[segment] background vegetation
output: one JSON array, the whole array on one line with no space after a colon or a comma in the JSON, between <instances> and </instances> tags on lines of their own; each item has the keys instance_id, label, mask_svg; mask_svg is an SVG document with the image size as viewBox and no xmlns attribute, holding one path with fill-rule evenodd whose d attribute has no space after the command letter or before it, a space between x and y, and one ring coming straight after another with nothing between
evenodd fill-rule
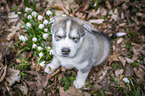
<instances>
[{"instance_id":1,"label":"background vegetation","mask_svg":"<svg viewBox=\"0 0 145 96\"><path fill-rule=\"evenodd\" d=\"M19 96L25 95L32 96L38 95L39 96L93 96L109 96L145 96L145 86L145 4L144 0L1 0L0 3L0 96L12 96L14 95ZM51 53L51 34L50 29L53 22L50 19L57 15L66 15L80 18L89 22L92 23L94 29L96 29L110 36L115 33L120 32L124 32L128 34L124 37L118 38L112 41L111 53L105 63L99 66L92 69L86 83L85 87L79 90L74 88L72 83L75 78L77 70L75 69L66 69L62 67L58 68L53 74L49 75L43 72L45 65L51 61L53 57Z\"/></svg>"}]
</instances>

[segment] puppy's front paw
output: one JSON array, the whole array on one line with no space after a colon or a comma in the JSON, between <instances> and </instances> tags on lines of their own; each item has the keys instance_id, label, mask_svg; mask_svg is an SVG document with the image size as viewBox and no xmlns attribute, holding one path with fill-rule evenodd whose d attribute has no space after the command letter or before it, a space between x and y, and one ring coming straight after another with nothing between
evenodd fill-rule
<instances>
[{"instance_id":1,"label":"puppy's front paw","mask_svg":"<svg viewBox=\"0 0 145 96\"><path fill-rule=\"evenodd\" d=\"M47 74L52 74L53 70L52 72L51 67L49 63L44 70L44 72L49 73Z\"/></svg>"},{"instance_id":2,"label":"puppy's front paw","mask_svg":"<svg viewBox=\"0 0 145 96\"><path fill-rule=\"evenodd\" d=\"M85 84L85 82L81 80L75 80L73 83L76 88L78 89L82 88Z\"/></svg>"}]
</instances>

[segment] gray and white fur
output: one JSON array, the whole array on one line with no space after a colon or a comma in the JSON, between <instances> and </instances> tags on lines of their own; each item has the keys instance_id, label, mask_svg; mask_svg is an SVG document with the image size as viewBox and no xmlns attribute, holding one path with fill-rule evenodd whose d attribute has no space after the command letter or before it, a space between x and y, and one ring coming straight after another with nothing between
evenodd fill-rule
<instances>
[{"instance_id":1,"label":"gray and white fur","mask_svg":"<svg viewBox=\"0 0 145 96\"><path fill-rule=\"evenodd\" d=\"M78 70L77 74L76 79L73 83L76 88L82 88L85 84L86 79L92 67L97 66L103 63L107 58L109 54L110 50L110 38L102 33L97 31L93 30L91 24L87 22L80 19L67 16L58 16L54 18L54 22L51 30L53 34L52 37L53 49L53 59L51 63L47 65L45 69L44 70L46 73L51 74L57 68L61 65L62 66L66 68L75 68ZM113 35L115 36L124 35L121 33L122 34L117 33L120 35Z\"/></svg>"}]
</instances>

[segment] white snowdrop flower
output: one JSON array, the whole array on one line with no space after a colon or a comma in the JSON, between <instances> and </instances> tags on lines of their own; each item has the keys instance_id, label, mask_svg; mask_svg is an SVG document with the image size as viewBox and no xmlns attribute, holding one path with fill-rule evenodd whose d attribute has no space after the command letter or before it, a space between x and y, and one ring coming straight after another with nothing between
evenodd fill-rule
<instances>
[{"instance_id":1,"label":"white snowdrop flower","mask_svg":"<svg viewBox=\"0 0 145 96\"><path fill-rule=\"evenodd\" d=\"M26 23L26 26L30 28L31 27L31 23Z\"/></svg>"},{"instance_id":2,"label":"white snowdrop flower","mask_svg":"<svg viewBox=\"0 0 145 96\"><path fill-rule=\"evenodd\" d=\"M29 15L28 14L27 19L31 19L30 20L33 18L31 17L33 16Z\"/></svg>"},{"instance_id":3,"label":"white snowdrop flower","mask_svg":"<svg viewBox=\"0 0 145 96\"><path fill-rule=\"evenodd\" d=\"M49 24L48 23L48 20L44 20L43 23L45 25Z\"/></svg>"},{"instance_id":4,"label":"white snowdrop flower","mask_svg":"<svg viewBox=\"0 0 145 96\"><path fill-rule=\"evenodd\" d=\"M51 47L47 47L49 51L51 48Z\"/></svg>"},{"instance_id":5,"label":"white snowdrop flower","mask_svg":"<svg viewBox=\"0 0 145 96\"><path fill-rule=\"evenodd\" d=\"M44 67L45 65L45 61L42 61L40 64L40 66Z\"/></svg>"},{"instance_id":6,"label":"white snowdrop flower","mask_svg":"<svg viewBox=\"0 0 145 96\"><path fill-rule=\"evenodd\" d=\"M26 12L24 15L25 19L27 16Z\"/></svg>"},{"instance_id":7,"label":"white snowdrop flower","mask_svg":"<svg viewBox=\"0 0 145 96\"><path fill-rule=\"evenodd\" d=\"M22 26L21 26L22 29L26 27Z\"/></svg>"},{"instance_id":8,"label":"white snowdrop flower","mask_svg":"<svg viewBox=\"0 0 145 96\"><path fill-rule=\"evenodd\" d=\"M49 34L45 33L43 35L43 39L47 39L48 35Z\"/></svg>"},{"instance_id":9,"label":"white snowdrop flower","mask_svg":"<svg viewBox=\"0 0 145 96\"><path fill-rule=\"evenodd\" d=\"M54 22L54 19L52 18L50 18L50 20L49 24Z\"/></svg>"},{"instance_id":10,"label":"white snowdrop flower","mask_svg":"<svg viewBox=\"0 0 145 96\"><path fill-rule=\"evenodd\" d=\"M44 27L43 23L42 25L41 23L38 27L38 28L43 29Z\"/></svg>"},{"instance_id":11,"label":"white snowdrop flower","mask_svg":"<svg viewBox=\"0 0 145 96\"><path fill-rule=\"evenodd\" d=\"M53 50L50 50L49 53L51 56L53 54Z\"/></svg>"},{"instance_id":12,"label":"white snowdrop flower","mask_svg":"<svg viewBox=\"0 0 145 96\"><path fill-rule=\"evenodd\" d=\"M38 40L36 39L38 38L34 37L33 36L32 41L36 42Z\"/></svg>"},{"instance_id":13,"label":"white snowdrop flower","mask_svg":"<svg viewBox=\"0 0 145 96\"><path fill-rule=\"evenodd\" d=\"M47 32L48 30L49 29L45 28L44 31Z\"/></svg>"},{"instance_id":14,"label":"white snowdrop flower","mask_svg":"<svg viewBox=\"0 0 145 96\"><path fill-rule=\"evenodd\" d=\"M19 38L21 40L22 40L22 36L24 35L20 35Z\"/></svg>"},{"instance_id":15,"label":"white snowdrop flower","mask_svg":"<svg viewBox=\"0 0 145 96\"><path fill-rule=\"evenodd\" d=\"M96 7L97 3L96 1L93 6Z\"/></svg>"},{"instance_id":16,"label":"white snowdrop flower","mask_svg":"<svg viewBox=\"0 0 145 96\"><path fill-rule=\"evenodd\" d=\"M38 45L34 44L32 46L33 49L37 47L36 46Z\"/></svg>"},{"instance_id":17,"label":"white snowdrop flower","mask_svg":"<svg viewBox=\"0 0 145 96\"><path fill-rule=\"evenodd\" d=\"M123 80L125 83L129 83L131 82L127 79L129 78L124 77Z\"/></svg>"},{"instance_id":18,"label":"white snowdrop flower","mask_svg":"<svg viewBox=\"0 0 145 96\"><path fill-rule=\"evenodd\" d=\"M21 35L20 34L19 39L22 40L24 42L29 39L25 36Z\"/></svg>"},{"instance_id":19,"label":"white snowdrop flower","mask_svg":"<svg viewBox=\"0 0 145 96\"><path fill-rule=\"evenodd\" d=\"M25 9L25 12L28 12L29 8L27 6Z\"/></svg>"},{"instance_id":20,"label":"white snowdrop flower","mask_svg":"<svg viewBox=\"0 0 145 96\"><path fill-rule=\"evenodd\" d=\"M38 16L38 20L42 20L43 18L43 16L39 15Z\"/></svg>"},{"instance_id":21,"label":"white snowdrop flower","mask_svg":"<svg viewBox=\"0 0 145 96\"><path fill-rule=\"evenodd\" d=\"M25 42L25 41L29 39L25 36L23 36L25 37L21 40Z\"/></svg>"},{"instance_id":22,"label":"white snowdrop flower","mask_svg":"<svg viewBox=\"0 0 145 96\"><path fill-rule=\"evenodd\" d=\"M35 17L37 16L37 12L34 11L30 14Z\"/></svg>"},{"instance_id":23,"label":"white snowdrop flower","mask_svg":"<svg viewBox=\"0 0 145 96\"><path fill-rule=\"evenodd\" d=\"M33 11L32 10L32 9L27 7L25 8L25 12Z\"/></svg>"},{"instance_id":24,"label":"white snowdrop flower","mask_svg":"<svg viewBox=\"0 0 145 96\"><path fill-rule=\"evenodd\" d=\"M43 53L41 51L39 54L40 59L43 55Z\"/></svg>"},{"instance_id":25,"label":"white snowdrop flower","mask_svg":"<svg viewBox=\"0 0 145 96\"><path fill-rule=\"evenodd\" d=\"M21 12L17 12L17 14L21 14Z\"/></svg>"},{"instance_id":26,"label":"white snowdrop flower","mask_svg":"<svg viewBox=\"0 0 145 96\"><path fill-rule=\"evenodd\" d=\"M52 15L52 13L49 9L46 13L46 15L49 15L47 16Z\"/></svg>"},{"instance_id":27,"label":"white snowdrop flower","mask_svg":"<svg viewBox=\"0 0 145 96\"><path fill-rule=\"evenodd\" d=\"M43 47L39 46L36 48L40 51L42 48Z\"/></svg>"}]
</instances>

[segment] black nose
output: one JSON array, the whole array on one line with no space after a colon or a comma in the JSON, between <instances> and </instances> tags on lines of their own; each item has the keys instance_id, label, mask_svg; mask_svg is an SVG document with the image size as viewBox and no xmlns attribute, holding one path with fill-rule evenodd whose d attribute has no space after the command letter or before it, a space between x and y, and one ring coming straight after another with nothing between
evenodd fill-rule
<instances>
[{"instance_id":1,"label":"black nose","mask_svg":"<svg viewBox=\"0 0 145 96\"><path fill-rule=\"evenodd\" d=\"M68 48L63 48L62 50L62 54L65 56L69 54L70 53L70 49Z\"/></svg>"}]
</instances>

